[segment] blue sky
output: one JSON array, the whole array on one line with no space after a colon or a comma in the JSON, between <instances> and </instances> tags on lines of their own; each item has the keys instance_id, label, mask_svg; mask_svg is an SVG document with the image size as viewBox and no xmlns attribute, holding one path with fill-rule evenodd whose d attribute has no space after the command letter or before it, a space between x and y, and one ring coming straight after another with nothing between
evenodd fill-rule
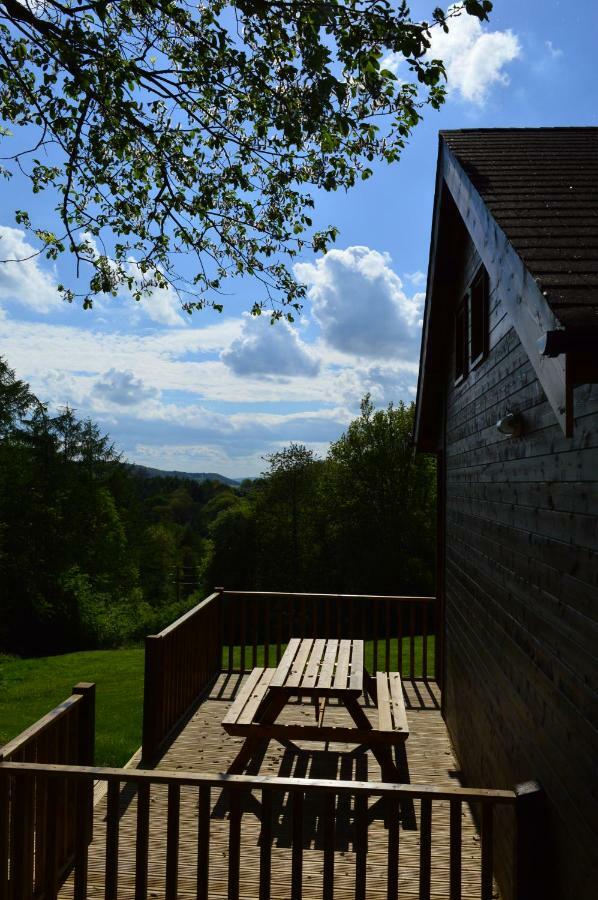
<instances>
[{"instance_id":1,"label":"blue sky","mask_svg":"<svg viewBox=\"0 0 598 900\"><path fill-rule=\"evenodd\" d=\"M62 303L55 284L73 277L68 268L39 260L0 265L0 351L21 378L28 380L39 397L57 407L69 403L109 432L127 459L160 468L219 472L234 477L253 476L264 468L262 456L292 441L302 441L322 455L357 413L361 396L368 390L377 404L414 399L431 222L438 130L446 128L573 125L598 125L596 38L598 31L598 5L588 0L497 0L490 24L463 17L435 50L447 62L449 98L440 113L428 109L397 166L376 166L374 177L348 194L316 194L315 226L337 225L341 230L335 249L325 257L304 256L295 273L309 285L309 296L302 318L293 326L244 315L253 297L254 285L241 282L225 301L225 313L201 312L190 318L179 310L175 296L164 291L140 305L126 297L99 302L90 313ZM14 209L28 205L27 186L16 178L2 184L0 215L0 257L28 255L27 238L14 224ZM434 3L412 3L415 15L429 16Z\"/></svg>"}]
</instances>

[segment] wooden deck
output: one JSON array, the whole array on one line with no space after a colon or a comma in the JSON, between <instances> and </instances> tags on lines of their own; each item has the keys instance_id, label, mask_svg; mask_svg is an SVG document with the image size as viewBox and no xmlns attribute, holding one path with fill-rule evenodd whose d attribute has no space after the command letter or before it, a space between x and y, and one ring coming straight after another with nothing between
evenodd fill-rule
<instances>
[{"instance_id":1,"label":"wooden deck","mask_svg":"<svg viewBox=\"0 0 598 900\"><path fill-rule=\"evenodd\" d=\"M237 753L244 739L227 736L220 723L245 676L221 674L157 765L158 770L223 773ZM407 713L410 732L407 748L411 782L453 787L459 786L459 773L439 707L439 693L433 682L406 682L405 686ZM252 763L247 773L285 777L380 781L380 769L371 753L350 745L304 743L299 747L271 742L263 759ZM303 899L310 900L323 897L324 848L331 837L326 826L325 797L306 797L303 812ZM334 896L340 900L355 898L356 857L365 851L363 833L356 835L349 801L345 810L337 808L334 838ZM198 789L184 786L181 792L178 898L196 898L198 846ZM211 790L208 897L214 900L228 897L229 809L217 789ZM287 795L281 803L274 802L270 896L274 900L291 899L291 854L292 804ZM260 827L255 814L259 793L248 795L242 806L239 897L259 900ZM167 789L159 784L151 790L148 897L164 897L167 817ZM135 865L136 791L124 785L120 796L119 898L134 898ZM369 900L386 900L388 832L381 815L373 817L367 835L366 884L364 896ZM431 898L441 900L449 896L449 803L433 804ZM480 896L480 839L467 805L461 807L463 900ZM418 830L400 829L399 897L409 900L419 897L419 872L420 835ZM106 797L95 806L94 839L89 852L89 898L104 898L105 881ZM305 702L288 705L281 720L300 721L314 716L313 706ZM339 725L350 724L346 711L332 700L326 711L326 719ZM72 877L59 894L61 898L73 897ZM418 800L414 809L419 827L420 813Z\"/></svg>"}]
</instances>

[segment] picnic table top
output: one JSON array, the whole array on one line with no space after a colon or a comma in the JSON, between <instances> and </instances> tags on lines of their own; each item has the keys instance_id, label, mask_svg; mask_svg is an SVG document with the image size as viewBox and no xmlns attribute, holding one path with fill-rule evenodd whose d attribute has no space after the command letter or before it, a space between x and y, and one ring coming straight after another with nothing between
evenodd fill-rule
<instances>
[{"instance_id":1,"label":"picnic table top","mask_svg":"<svg viewBox=\"0 0 598 900\"><path fill-rule=\"evenodd\" d=\"M324 696L359 695L363 692L364 672L364 644L362 640L311 638L291 638L270 682L270 689L284 691L290 694L317 695Z\"/></svg>"}]
</instances>

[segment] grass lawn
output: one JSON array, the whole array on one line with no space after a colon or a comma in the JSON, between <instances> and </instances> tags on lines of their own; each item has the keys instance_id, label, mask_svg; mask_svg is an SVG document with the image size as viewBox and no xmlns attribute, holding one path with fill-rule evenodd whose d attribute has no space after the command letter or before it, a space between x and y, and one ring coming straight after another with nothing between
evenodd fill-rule
<instances>
[{"instance_id":1,"label":"grass lawn","mask_svg":"<svg viewBox=\"0 0 598 900\"><path fill-rule=\"evenodd\" d=\"M126 649L121 650L80 652L51 657L23 659L0 656L0 746L18 734L69 696L74 684L80 681L96 682L96 765L120 766L127 762L141 744L141 721L142 717L144 649Z\"/></svg>"}]
</instances>

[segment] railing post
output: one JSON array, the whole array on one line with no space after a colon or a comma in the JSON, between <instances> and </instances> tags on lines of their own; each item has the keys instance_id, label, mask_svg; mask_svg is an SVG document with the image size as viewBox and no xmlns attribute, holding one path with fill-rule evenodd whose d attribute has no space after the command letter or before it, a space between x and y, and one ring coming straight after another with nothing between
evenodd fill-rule
<instances>
[{"instance_id":1,"label":"railing post","mask_svg":"<svg viewBox=\"0 0 598 900\"><path fill-rule=\"evenodd\" d=\"M218 644L217 661L216 671L221 671L224 667L223 651L224 649L224 628L225 622L223 605L224 601L223 595L224 587L213 587L213 592L219 594L216 618L216 639ZM231 649L228 653L232 653Z\"/></svg>"},{"instance_id":2,"label":"railing post","mask_svg":"<svg viewBox=\"0 0 598 900\"><path fill-rule=\"evenodd\" d=\"M145 644L144 689L142 736L142 755L145 761L151 759L156 753L162 738L160 725L162 716L162 701L161 680L164 674L161 670L161 661L162 640L159 636L151 635L146 637Z\"/></svg>"},{"instance_id":3,"label":"railing post","mask_svg":"<svg viewBox=\"0 0 598 900\"><path fill-rule=\"evenodd\" d=\"M95 683L80 682L73 687L72 694L83 696L79 706L77 764L84 766L94 766L95 760L95 711L96 689ZM77 787L77 811L73 821L75 829L75 843L78 839L77 833L83 824L86 828L85 840L89 845L93 838L93 781L88 782L81 782Z\"/></svg>"},{"instance_id":4,"label":"railing post","mask_svg":"<svg viewBox=\"0 0 598 900\"><path fill-rule=\"evenodd\" d=\"M85 766L93 766L95 762L95 709L96 687L95 683L80 682L73 687L72 694L81 695L83 699L79 707L78 759L77 764Z\"/></svg>"},{"instance_id":5,"label":"railing post","mask_svg":"<svg viewBox=\"0 0 598 900\"><path fill-rule=\"evenodd\" d=\"M516 825L514 867L514 885L513 896L514 900L542 900L546 897L548 856L548 849L546 839L545 794L537 781L529 781L515 786L516 802L515 808L516 816Z\"/></svg>"}]
</instances>

